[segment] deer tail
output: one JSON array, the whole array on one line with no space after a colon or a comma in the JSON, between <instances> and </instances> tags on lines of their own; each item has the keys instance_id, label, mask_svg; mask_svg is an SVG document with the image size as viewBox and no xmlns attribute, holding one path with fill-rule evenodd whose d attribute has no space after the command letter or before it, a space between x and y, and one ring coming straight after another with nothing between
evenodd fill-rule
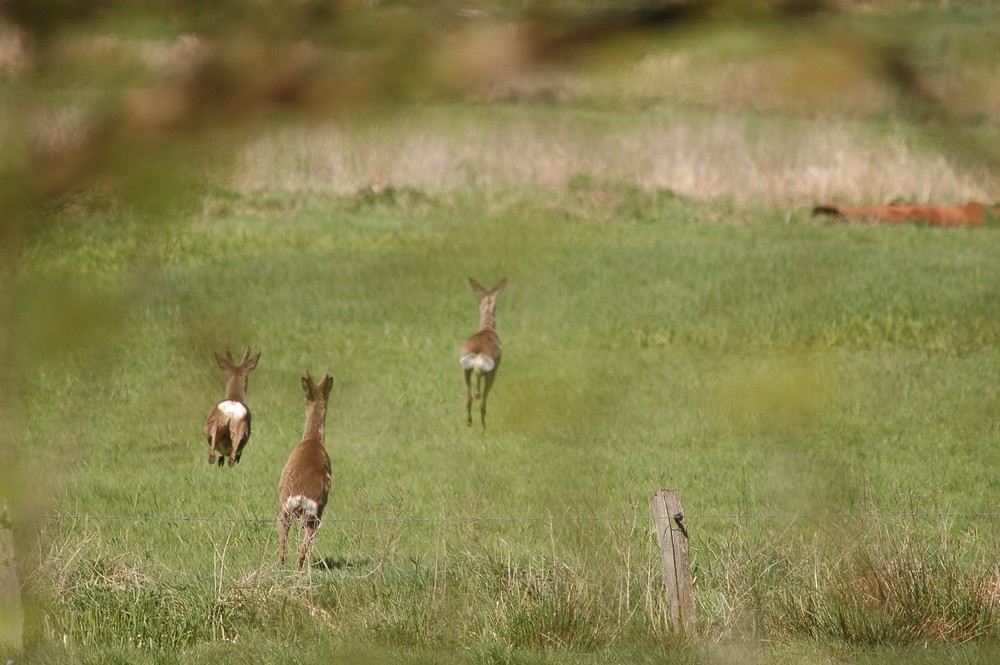
<instances>
[{"instance_id":1,"label":"deer tail","mask_svg":"<svg viewBox=\"0 0 1000 665\"><path fill-rule=\"evenodd\" d=\"M495 360L484 354L470 354L460 358L460 363L463 369L472 370L477 374L487 373L493 370L495 366Z\"/></svg>"}]
</instances>

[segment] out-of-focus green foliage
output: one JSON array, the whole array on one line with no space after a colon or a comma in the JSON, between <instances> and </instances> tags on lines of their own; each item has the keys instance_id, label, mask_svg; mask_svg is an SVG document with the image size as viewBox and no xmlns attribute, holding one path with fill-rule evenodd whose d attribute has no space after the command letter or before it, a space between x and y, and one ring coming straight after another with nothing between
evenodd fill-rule
<instances>
[{"instance_id":1,"label":"out-of-focus green foliage","mask_svg":"<svg viewBox=\"0 0 1000 665\"><path fill-rule=\"evenodd\" d=\"M361 105L414 103L483 89L514 74L544 66L592 66L645 53L693 33L710 48L723 48L733 25L769 41L772 53L786 51L802 61L802 88L838 86L837 60L883 80L898 91L900 110L949 128L952 107L927 80L933 69L912 58L925 44L902 42L889 24L882 31L858 29L820 2L679 2L606 8L600 3L478 3L459 8L417 3L269 3L137 3L98 1L27 2L9 1L0 10L7 51L6 99L0 119L5 184L0 191L7 225L32 210L43 215L78 190L109 185L131 206L158 210L194 188L208 155L228 144L241 131L270 123L356 111ZM971 142L963 142L965 157L996 165L996 158ZM964 135L954 126L953 143ZM628 65L617 75L628 78Z\"/></svg>"}]
</instances>

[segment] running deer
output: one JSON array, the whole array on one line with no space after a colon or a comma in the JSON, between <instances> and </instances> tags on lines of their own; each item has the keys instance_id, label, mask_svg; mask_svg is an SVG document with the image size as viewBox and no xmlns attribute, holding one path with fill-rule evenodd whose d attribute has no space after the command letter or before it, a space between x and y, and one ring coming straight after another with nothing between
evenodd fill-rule
<instances>
[{"instance_id":1,"label":"running deer","mask_svg":"<svg viewBox=\"0 0 1000 665\"><path fill-rule=\"evenodd\" d=\"M230 467L239 462L243 451L249 439L251 431L251 414L246 402L246 395L249 375L257 365L260 353L250 359L250 347L247 347L240 361L235 362L229 349L225 349L225 358L213 352L219 368L225 372L227 377L226 398L215 406L207 420L204 429L210 447L209 464L214 464L219 453L218 463L221 468L226 457Z\"/></svg>"},{"instance_id":2,"label":"running deer","mask_svg":"<svg viewBox=\"0 0 1000 665\"><path fill-rule=\"evenodd\" d=\"M472 417L471 408L473 396L471 390L471 377L474 372L476 376L476 387L475 398L480 400L480 412L482 426L485 430L485 422L487 397L492 387L502 355L500 340L497 333L495 316L496 298L506 285L507 279L503 278L488 292L476 280L468 278L473 290L479 298L480 323L478 332L465 340L459 351L460 363L463 370L466 387L467 426L472 426Z\"/></svg>"},{"instance_id":3,"label":"running deer","mask_svg":"<svg viewBox=\"0 0 1000 665\"><path fill-rule=\"evenodd\" d=\"M328 401L333 383L333 378L326 374L318 384L314 382L311 374L307 371L301 382L306 398L306 415L303 439L292 451L282 471L278 487L279 501L279 512L278 516L280 541L279 562L284 566L288 533L293 519L301 518L305 536L299 550L296 569L301 570L309 548L319 528L331 485L331 463L324 446L325 435L324 431Z\"/></svg>"}]
</instances>

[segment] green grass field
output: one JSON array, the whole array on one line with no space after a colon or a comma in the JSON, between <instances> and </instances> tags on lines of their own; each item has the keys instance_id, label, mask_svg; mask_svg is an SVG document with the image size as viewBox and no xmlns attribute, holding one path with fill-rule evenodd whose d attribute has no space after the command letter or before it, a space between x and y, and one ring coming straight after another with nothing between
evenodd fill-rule
<instances>
[{"instance_id":1,"label":"green grass field","mask_svg":"<svg viewBox=\"0 0 1000 665\"><path fill-rule=\"evenodd\" d=\"M270 55L234 31L211 32L218 15L178 9L171 15L116 10L65 29L40 59L0 21L0 87L15 103L0 106L1 306L0 495L10 498L26 618L20 663L730 663L987 664L1000 660L1000 225L996 206L983 228L875 227L811 218L813 203L997 201L997 9L985 2L857 5L803 22L715 20L590 54L575 67L476 71L509 56L507 8L484 20L438 14L414 82L363 58L371 29L371 20L407 44L409 15L388 6L346 15L361 73L388 77L345 93L335 111L266 96ZM326 430L334 486L306 573L277 566L277 482L305 420L300 378L306 370L335 377ZM677 635L668 625L649 499L660 488L678 488L689 528L698 624L696 635ZM262 353L248 390L254 433L238 467L210 467L202 425L226 384L211 355L228 347ZM479 321L469 276L488 286L507 276L496 314L505 357L490 399L487 430L466 427L458 347ZM237 51L214 74L224 94L208 99L132 94L147 81L176 81L202 30ZM474 44L452 75L486 79L468 90L441 84L438 57ZM912 65L923 87L907 89L884 70L887 52ZM253 36L280 55L298 14ZM88 145L87 117L118 119ZM946 101L944 111L906 99L908 92ZM321 45L337 36L304 32Z\"/></svg>"},{"instance_id":2,"label":"green grass field","mask_svg":"<svg viewBox=\"0 0 1000 665\"><path fill-rule=\"evenodd\" d=\"M30 545L43 566L31 579L30 631L39 657L193 662L206 656L244 662L313 662L276 654L296 645L420 661L593 659L607 662L680 649L663 620L648 498L658 487L678 487L689 517L703 645L676 652L695 662L712 662L735 638L748 657L801 659L855 647L937 645L997 640L996 485L1000 329L996 293L1000 240L994 226L968 231L828 225L761 211L734 211L623 187L601 186L608 213L595 221L555 213L541 194L437 200L387 195L355 199L306 199L294 215L273 212L281 200L227 198L243 210L151 229L96 220L53 228L34 237L24 253L18 292L59 294L60 316L41 316L25 296L14 315L39 319L16 344L23 379L24 459L46 500L39 539ZM298 379L306 369L336 377L327 431L335 483L308 577L277 568L276 483L285 458L300 435L305 408ZM478 322L469 275L486 282L510 278L497 312L506 356L491 398L487 431L466 428L457 346ZM248 390L255 430L240 466L210 468L200 426L225 385L210 353L227 345L263 353ZM888 598L873 619L862 598L840 597L845 572L873 575L883 564L922 588L916 598ZM776 640L809 652L784 656L760 645ZM585 182L569 195L584 197L599 185ZM904 628L902 616L933 614Z\"/></svg>"}]
</instances>

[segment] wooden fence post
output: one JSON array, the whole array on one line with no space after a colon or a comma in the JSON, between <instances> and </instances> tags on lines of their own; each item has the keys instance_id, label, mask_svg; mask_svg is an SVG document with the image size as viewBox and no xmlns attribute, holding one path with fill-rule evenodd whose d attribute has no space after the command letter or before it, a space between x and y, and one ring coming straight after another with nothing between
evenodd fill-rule
<instances>
[{"instance_id":1,"label":"wooden fence post","mask_svg":"<svg viewBox=\"0 0 1000 665\"><path fill-rule=\"evenodd\" d=\"M650 502L661 552L664 588L668 601L669 618L673 629L680 633L693 635L696 627L695 608L687 529L677 490L665 489L655 492Z\"/></svg>"},{"instance_id":2,"label":"wooden fence post","mask_svg":"<svg viewBox=\"0 0 1000 665\"><path fill-rule=\"evenodd\" d=\"M23 611L21 605L20 588L18 580L11 522L10 523L6 498L0 497L0 655L9 658L21 651L23 646Z\"/></svg>"}]
</instances>

